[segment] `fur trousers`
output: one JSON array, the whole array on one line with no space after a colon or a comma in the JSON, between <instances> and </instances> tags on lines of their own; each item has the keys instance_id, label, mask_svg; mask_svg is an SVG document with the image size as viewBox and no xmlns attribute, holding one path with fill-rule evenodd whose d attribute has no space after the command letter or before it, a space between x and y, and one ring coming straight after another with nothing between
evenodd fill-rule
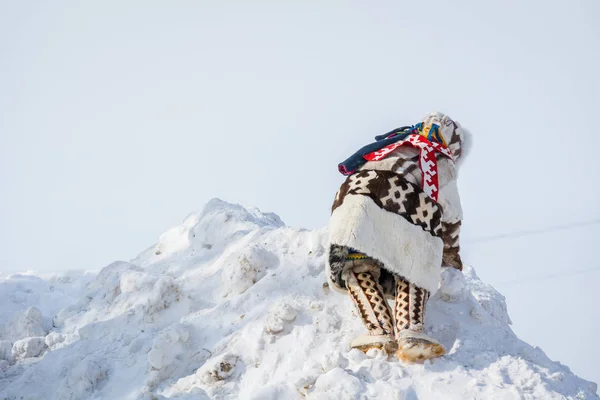
<instances>
[{"instance_id":1,"label":"fur trousers","mask_svg":"<svg viewBox=\"0 0 600 400\"><path fill-rule=\"evenodd\" d=\"M397 336L407 329L416 332L424 332L424 317L426 305L430 295L428 291L413 284L398 275L388 276L382 281L386 283L387 291L381 284L382 273L386 272L374 261L365 257L364 259L349 260L349 265L344 274L344 279L349 294L363 323L371 335L384 335ZM395 300L394 309L392 310L386 298L394 296ZM393 278L393 288L390 288L390 278Z\"/></svg>"}]
</instances>

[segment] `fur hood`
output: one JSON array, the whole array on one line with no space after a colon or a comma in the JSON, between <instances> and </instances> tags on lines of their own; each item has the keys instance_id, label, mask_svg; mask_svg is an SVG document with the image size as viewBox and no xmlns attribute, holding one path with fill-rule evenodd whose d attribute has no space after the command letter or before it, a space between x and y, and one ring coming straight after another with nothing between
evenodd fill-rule
<instances>
[{"instance_id":1,"label":"fur hood","mask_svg":"<svg viewBox=\"0 0 600 400\"><path fill-rule=\"evenodd\" d=\"M433 112L423 117L423 125L436 124L440 127L440 133L444 140L447 144L455 160L457 171L463 163L472 146L472 135L457 122L453 120L446 114L439 112Z\"/></svg>"}]
</instances>

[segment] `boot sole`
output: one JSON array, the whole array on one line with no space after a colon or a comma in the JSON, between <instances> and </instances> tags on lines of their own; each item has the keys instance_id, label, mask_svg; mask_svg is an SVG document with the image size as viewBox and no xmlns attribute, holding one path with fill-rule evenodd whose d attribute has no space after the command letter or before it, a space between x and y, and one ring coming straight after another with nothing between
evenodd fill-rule
<instances>
[{"instance_id":1,"label":"boot sole","mask_svg":"<svg viewBox=\"0 0 600 400\"><path fill-rule=\"evenodd\" d=\"M398 348L395 353L396 357L401 361L408 363L416 363L421 364L425 361L443 356L446 352L445 348L440 344L428 341L428 340L420 338L406 338L400 340L398 344Z\"/></svg>"},{"instance_id":2,"label":"boot sole","mask_svg":"<svg viewBox=\"0 0 600 400\"><path fill-rule=\"evenodd\" d=\"M398 347L397 343L395 341L391 341L386 343L374 343L355 346L353 348L357 349L361 351L366 354L370 349L376 349L385 351L388 354L392 354L397 351Z\"/></svg>"}]
</instances>

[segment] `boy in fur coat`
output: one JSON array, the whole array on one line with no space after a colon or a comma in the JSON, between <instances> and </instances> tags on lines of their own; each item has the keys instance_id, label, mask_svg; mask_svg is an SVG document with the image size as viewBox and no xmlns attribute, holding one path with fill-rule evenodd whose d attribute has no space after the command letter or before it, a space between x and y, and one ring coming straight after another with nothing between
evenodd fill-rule
<instances>
[{"instance_id":1,"label":"boy in fur coat","mask_svg":"<svg viewBox=\"0 0 600 400\"><path fill-rule=\"evenodd\" d=\"M393 131L384 137L378 137L378 142L361 149L366 150L340 164L340 171L348 176L336 195L329 224L329 249L327 271L329 286L350 296L368 333L360 336L351 343L352 347L366 351L374 347L395 353L400 360L407 362L420 362L446 354L444 346L424 333L424 315L428 299L437 290L442 265L462 270L462 264L459 252L459 234L462 212L457 186L457 163L464 158L465 133L457 123L442 113L431 113L415 126ZM393 312L386 298L396 299Z\"/></svg>"}]
</instances>

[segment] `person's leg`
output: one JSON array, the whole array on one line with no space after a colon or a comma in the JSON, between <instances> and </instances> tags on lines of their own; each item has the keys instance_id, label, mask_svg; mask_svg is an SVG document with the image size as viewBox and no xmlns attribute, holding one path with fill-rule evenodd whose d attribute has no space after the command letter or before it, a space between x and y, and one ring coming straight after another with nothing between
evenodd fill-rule
<instances>
[{"instance_id":1,"label":"person's leg","mask_svg":"<svg viewBox=\"0 0 600 400\"><path fill-rule=\"evenodd\" d=\"M445 354L445 349L438 341L424 334L424 318L426 306L429 296L429 292L397 276L396 279L396 298L394 314L396 322L396 335L398 346L396 353L397 357L402 361L407 362L421 362L428 359L439 357Z\"/></svg>"},{"instance_id":2,"label":"person's leg","mask_svg":"<svg viewBox=\"0 0 600 400\"><path fill-rule=\"evenodd\" d=\"M369 333L360 336L351 343L352 348L357 348L365 352L371 348L379 348L391 353L395 350L394 323L391 309L384 295L384 293L378 281L380 272L380 267L370 259L354 262L355 266L347 272L345 277L347 289L352 300L356 307L357 312L368 332Z\"/></svg>"}]
</instances>

